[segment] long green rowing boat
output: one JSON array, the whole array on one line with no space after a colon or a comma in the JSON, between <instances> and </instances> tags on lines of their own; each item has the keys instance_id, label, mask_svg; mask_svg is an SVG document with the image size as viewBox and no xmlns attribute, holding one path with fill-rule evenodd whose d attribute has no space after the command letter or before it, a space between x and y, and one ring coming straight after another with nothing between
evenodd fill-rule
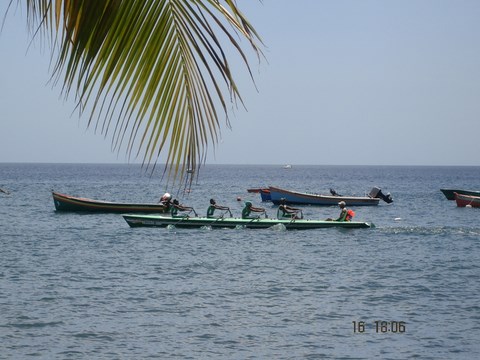
<instances>
[{"instance_id":1,"label":"long green rowing boat","mask_svg":"<svg viewBox=\"0 0 480 360\"><path fill-rule=\"evenodd\" d=\"M217 218L195 217L174 217L155 215L133 215L127 214L123 216L130 227L166 227L170 225L177 227L188 228L199 228L203 227L222 228L247 228L262 229L269 228L276 225L281 224L287 229L294 229L298 230L305 229L330 228L334 227L341 228L369 228L375 226L367 222L344 222L317 220L313 220L297 219L293 220L287 219L275 219L265 218L253 219L231 218Z\"/></svg>"}]
</instances>

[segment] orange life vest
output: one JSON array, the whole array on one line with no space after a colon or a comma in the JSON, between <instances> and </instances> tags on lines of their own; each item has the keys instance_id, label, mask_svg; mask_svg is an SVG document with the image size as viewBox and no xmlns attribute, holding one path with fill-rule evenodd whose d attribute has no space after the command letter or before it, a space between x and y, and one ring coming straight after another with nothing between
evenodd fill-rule
<instances>
[{"instance_id":1,"label":"orange life vest","mask_svg":"<svg viewBox=\"0 0 480 360\"><path fill-rule=\"evenodd\" d=\"M351 221L354 216L355 216L355 212L353 210L349 209L347 210L347 214L345 220L346 221Z\"/></svg>"}]
</instances>

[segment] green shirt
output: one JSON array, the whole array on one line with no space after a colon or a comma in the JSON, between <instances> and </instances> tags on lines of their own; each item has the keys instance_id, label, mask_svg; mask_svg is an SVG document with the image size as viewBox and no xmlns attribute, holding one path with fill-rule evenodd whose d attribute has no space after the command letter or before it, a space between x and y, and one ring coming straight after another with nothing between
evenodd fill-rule
<instances>
[{"instance_id":1,"label":"green shirt","mask_svg":"<svg viewBox=\"0 0 480 360\"><path fill-rule=\"evenodd\" d=\"M207 210L207 218L213 217L214 213L216 209L217 208L213 205L210 205Z\"/></svg>"},{"instance_id":2,"label":"green shirt","mask_svg":"<svg viewBox=\"0 0 480 360\"><path fill-rule=\"evenodd\" d=\"M242 211L242 217L243 219L248 218L250 217L251 211L249 207L245 206Z\"/></svg>"}]
</instances>

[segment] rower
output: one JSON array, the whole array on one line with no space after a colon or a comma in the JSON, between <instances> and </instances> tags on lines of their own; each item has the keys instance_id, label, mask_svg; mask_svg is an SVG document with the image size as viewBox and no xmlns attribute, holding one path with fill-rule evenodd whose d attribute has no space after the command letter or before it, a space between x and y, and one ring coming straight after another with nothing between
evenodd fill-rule
<instances>
[{"instance_id":1,"label":"rower","mask_svg":"<svg viewBox=\"0 0 480 360\"><path fill-rule=\"evenodd\" d=\"M355 212L352 210L346 208L346 204L345 201L340 201L338 204L341 210L341 212L338 218L336 219L328 218L327 221L332 221L343 222L347 221L347 222L351 221L354 216L355 216Z\"/></svg>"},{"instance_id":2,"label":"rower","mask_svg":"<svg viewBox=\"0 0 480 360\"><path fill-rule=\"evenodd\" d=\"M218 205L214 199L210 199L210 205L207 210L207 218L212 218L216 217L214 215L215 210L224 210L229 212L230 216L232 216L232 214L229 208L230 207L222 206ZM220 217L223 217L223 213L222 216Z\"/></svg>"},{"instance_id":3,"label":"rower","mask_svg":"<svg viewBox=\"0 0 480 360\"><path fill-rule=\"evenodd\" d=\"M171 216L174 217L188 217L188 214L182 215L178 215L178 211L184 212L188 211L189 212L193 211L196 217L197 215L197 214L193 208L194 207L190 207L179 204L179 201L176 199L174 199L171 208Z\"/></svg>"},{"instance_id":4,"label":"rower","mask_svg":"<svg viewBox=\"0 0 480 360\"><path fill-rule=\"evenodd\" d=\"M263 213L267 219L266 209L258 207L254 207L250 201L245 202L245 206L242 211L242 218L245 219L257 219L261 216L259 215L251 215L252 212Z\"/></svg>"},{"instance_id":5,"label":"rower","mask_svg":"<svg viewBox=\"0 0 480 360\"><path fill-rule=\"evenodd\" d=\"M159 203L164 206L167 211L169 210L171 205L172 205L171 202L172 197L170 193L167 192L160 198Z\"/></svg>"},{"instance_id":6,"label":"rower","mask_svg":"<svg viewBox=\"0 0 480 360\"><path fill-rule=\"evenodd\" d=\"M278 206L277 214L277 218L280 219L301 219L303 218L303 214L301 209L296 208L289 206L286 204L286 200L285 198L281 198L279 208Z\"/></svg>"}]
</instances>

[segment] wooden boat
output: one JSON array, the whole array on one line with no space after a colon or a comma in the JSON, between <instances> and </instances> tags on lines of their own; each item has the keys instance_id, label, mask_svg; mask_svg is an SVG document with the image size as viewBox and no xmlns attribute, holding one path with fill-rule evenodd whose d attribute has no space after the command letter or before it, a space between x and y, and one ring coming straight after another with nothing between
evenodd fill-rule
<instances>
[{"instance_id":1,"label":"wooden boat","mask_svg":"<svg viewBox=\"0 0 480 360\"><path fill-rule=\"evenodd\" d=\"M163 227L172 226L186 228L199 228L203 227L220 228L243 228L264 229L281 224L287 229L294 229L298 230L307 229L330 228L334 227L343 228L368 228L373 227L373 224L365 222L342 222L318 220L310 220L298 219L294 220L286 219L272 219L268 218L254 219L228 218L185 217L175 217L156 215L144 215L127 214L122 215L130 227Z\"/></svg>"},{"instance_id":2,"label":"wooden boat","mask_svg":"<svg viewBox=\"0 0 480 360\"><path fill-rule=\"evenodd\" d=\"M262 202L264 202L271 201L270 190L267 188L250 188L252 189L247 189L247 192L252 193L259 193L261 197Z\"/></svg>"},{"instance_id":3,"label":"wooden boat","mask_svg":"<svg viewBox=\"0 0 480 360\"><path fill-rule=\"evenodd\" d=\"M271 200L271 194L269 189L261 189L260 192L260 194L262 202L272 201Z\"/></svg>"},{"instance_id":4,"label":"wooden boat","mask_svg":"<svg viewBox=\"0 0 480 360\"><path fill-rule=\"evenodd\" d=\"M80 212L92 212L115 213L124 213L128 212L139 213L163 213L167 211L164 205L160 204L150 203L143 204L139 203L121 203L98 200L80 197L75 197L52 191L53 198L55 207L57 211Z\"/></svg>"},{"instance_id":5,"label":"wooden boat","mask_svg":"<svg viewBox=\"0 0 480 360\"><path fill-rule=\"evenodd\" d=\"M247 192L252 193L259 193L263 190L268 190L268 188L251 188L247 189Z\"/></svg>"},{"instance_id":6,"label":"wooden boat","mask_svg":"<svg viewBox=\"0 0 480 360\"><path fill-rule=\"evenodd\" d=\"M480 207L480 196L473 196L469 195L461 194L455 192L454 195L455 200L458 207Z\"/></svg>"},{"instance_id":7,"label":"wooden boat","mask_svg":"<svg viewBox=\"0 0 480 360\"><path fill-rule=\"evenodd\" d=\"M463 195L478 196L480 196L480 191L465 190L455 189L440 189L440 190L445 196L448 200L455 200L455 193Z\"/></svg>"},{"instance_id":8,"label":"wooden boat","mask_svg":"<svg viewBox=\"0 0 480 360\"><path fill-rule=\"evenodd\" d=\"M373 206L378 205L380 199L368 196L363 197L345 196L323 195L319 194L305 193L269 186L271 199L274 204L279 204L283 198L287 204L293 204L316 205L326 206L337 205L340 201L344 201L347 206Z\"/></svg>"}]
</instances>

